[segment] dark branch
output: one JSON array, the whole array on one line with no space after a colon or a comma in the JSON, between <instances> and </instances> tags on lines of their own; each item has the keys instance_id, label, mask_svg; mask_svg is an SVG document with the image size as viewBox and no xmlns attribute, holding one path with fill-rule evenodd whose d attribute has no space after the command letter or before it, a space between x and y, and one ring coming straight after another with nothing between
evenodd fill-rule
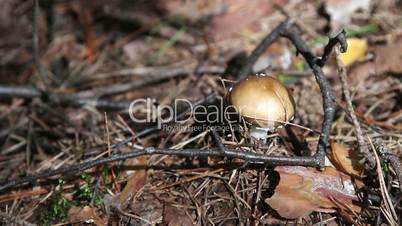
<instances>
[{"instance_id":1,"label":"dark branch","mask_svg":"<svg viewBox=\"0 0 402 226\"><path fill-rule=\"evenodd\" d=\"M19 97L28 99L35 98L39 98L45 102L52 104L66 106L76 107L80 107L88 105L98 108L112 110L118 110L127 109L130 105L130 101L120 101L106 100L98 99L100 100L85 98L80 98L73 94L67 94L47 92L43 92L37 89L32 87L22 86L4 86L0 85L0 97Z\"/></svg>"},{"instance_id":2,"label":"dark branch","mask_svg":"<svg viewBox=\"0 0 402 226\"><path fill-rule=\"evenodd\" d=\"M334 96L333 91L329 82L325 76L321 68L317 63L317 59L310 50L295 29L296 28L290 28L283 31L283 36L287 38L291 41L298 51L305 59L308 63L314 74L322 95L323 101L324 118L322 126L321 133L317 150L317 155L321 156L322 160L321 167L323 167L324 161L324 156L326 152L329 143L328 141L332 123L333 121L335 108L334 107Z\"/></svg>"},{"instance_id":3,"label":"dark branch","mask_svg":"<svg viewBox=\"0 0 402 226\"><path fill-rule=\"evenodd\" d=\"M49 177L82 171L99 165L103 165L112 162L134 158L145 155L152 155L157 154L168 155L172 155L180 157L224 157L236 159L242 159L252 163L257 163L273 165L293 165L316 166L319 164L319 159L312 157L298 157L276 156L269 156L262 154L250 152L247 152L225 148L222 150L216 148L203 150L201 149L184 149L180 150L174 149L159 149L151 147L140 150L135 150L131 152L122 154L118 154L102 159L92 160L50 171L18 179L0 182L0 191L3 191L25 183L32 183L39 179L44 179Z\"/></svg>"},{"instance_id":4,"label":"dark branch","mask_svg":"<svg viewBox=\"0 0 402 226\"><path fill-rule=\"evenodd\" d=\"M226 149L221 140L220 141L220 137L216 131L215 128L211 128L211 135L215 143L222 152L225 152L225 148Z\"/></svg>"},{"instance_id":5,"label":"dark branch","mask_svg":"<svg viewBox=\"0 0 402 226\"><path fill-rule=\"evenodd\" d=\"M343 53L347 51L348 45L346 39L346 32L347 31L343 30L341 32L334 37L329 39L329 41L324 50L323 56L317 61L318 66L323 67L328 59L328 58L335 46L335 45L339 43L340 45L340 51Z\"/></svg>"}]
</instances>

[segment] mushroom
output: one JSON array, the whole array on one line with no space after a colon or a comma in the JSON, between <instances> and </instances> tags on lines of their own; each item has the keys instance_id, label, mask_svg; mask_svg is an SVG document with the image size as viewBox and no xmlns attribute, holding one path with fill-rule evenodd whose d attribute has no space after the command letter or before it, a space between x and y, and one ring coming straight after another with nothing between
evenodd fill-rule
<instances>
[{"instance_id":1,"label":"mushroom","mask_svg":"<svg viewBox=\"0 0 402 226\"><path fill-rule=\"evenodd\" d=\"M295 111L295 104L293 98L285 86L279 81L271 76L261 74L249 76L235 84L230 90L230 100L232 105L247 123L251 124L250 133L251 136L257 139L266 139L269 131L272 131L293 119Z\"/></svg>"}]
</instances>

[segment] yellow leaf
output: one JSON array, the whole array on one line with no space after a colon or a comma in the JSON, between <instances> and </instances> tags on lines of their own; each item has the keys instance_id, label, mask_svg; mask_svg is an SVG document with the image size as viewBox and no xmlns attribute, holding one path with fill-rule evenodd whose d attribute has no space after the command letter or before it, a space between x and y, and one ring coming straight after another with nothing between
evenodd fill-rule
<instances>
[{"instance_id":1,"label":"yellow leaf","mask_svg":"<svg viewBox=\"0 0 402 226\"><path fill-rule=\"evenodd\" d=\"M367 51L368 46L367 39L350 38L346 40L348 44L348 49L346 53L342 53L340 57L341 57L343 63L347 66L352 64L358 60L363 59Z\"/></svg>"}]
</instances>

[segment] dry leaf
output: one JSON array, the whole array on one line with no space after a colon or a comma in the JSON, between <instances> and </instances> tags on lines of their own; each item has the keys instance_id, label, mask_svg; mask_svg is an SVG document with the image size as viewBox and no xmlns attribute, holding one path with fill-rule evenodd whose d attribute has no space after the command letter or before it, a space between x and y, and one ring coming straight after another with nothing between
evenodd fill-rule
<instances>
[{"instance_id":1,"label":"dry leaf","mask_svg":"<svg viewBox=\"0 0 402 226\"><path fill-rule=\"evenodd\" d=\"M285 5L288 0L277 0L273 1L259 0L249 1L227 0L215 0L193 1L188 1L172 0L168 1L160 0L158 3L159 8L167 12L167 14L173 16L178 15L188 20L193 23L211 18L210 27L210 35L216 40L222 40L231 38L237 34L250 32L254 34L259 31L263 30L262 19L272 14L275 10L274 5Z\"/></svg>"},{"instance_id":2,"label":"dry leaf","mask_svg":"<svg viewBox=\"0 0 402 226\"><path fill-rule=\"evenodd\" d=\"M339 170L350 175L361 177L363 174L363 167L359 162L360 159L355 151L349 148L344 145L333 142L331 142L331 148L332 150L329 156L328 156L332 164Z\"/></svg>"},{"instance_id":3,"label":"dry leaf","mask_svg":"<svg viewBox=\"0 0 402 226\"><path fill-rule=\"evenodd\" d=\"M118 204L123 206L126 202L126 201L132 198L146 183L147 177L147 173L146 169L141 169L134 171L134 172L130 177L126 185L123 190L119 195L117 199ZM136 159L137 161L138 159L138 164L143 166L147 165L147 156L143 156Z\"/></svg>"},{"instance_id":4,"label":"dry leaf","mask_svg":"<svg viewBox=\"0 0 402 226\"><path fill-rule=\"evenodd\" d=\"M184 209L179 209L172 206L166 205L164 206L163 215L163 225L170 226L181 226L194 225L192 221L189 216L187 216Z\"/></svg>"},{"instance_id":5,"label":"dry leaf","mask_svg":"<svg viewBox=\"0 0 402 226\"><path fill-rule=\"evenodd\" d=\"M163 0L158 1L158 7L163 10L168 14L172 16L180 16L188 20L193 23L197 22L208 17L221 14L225 9L225 5L223 4L223 0L213 0L195 1L191 1L171 0L169 1Z\"/></svg>"},{"instance_id":6,"label":"dry leaf","mask_svg":"<svg viewBox=\"0 0 402 226\"><path fill-rule=\"evenodd\" d=\"M381 73L388 72L396 74L398 74L402 73L402 43L400 40L399 42L392 44L391 44L384 46L379 46L375 48L375 71L380 74Z\"/></svg>"},{"instance_id":7,"label":"dry leaf","mask_svg":"<svg viewBox=\"0 0 402 226\"><path fill-rule=\"evenodd\" d=\"M72 207L69 211L68 216L69 222L73 223L82 223L91 224L99 226L106 226L106 225L105 221L96 214L95 210L88 206L83 206L85 207Z\"/></svg>"},{"instance_id":8,"label":"dry leaf","mask_svg":"<svg viewBox=\"0 0 402 226\"><path fill-rule=\"evenodd\" d=\"M326 167L323 172L314 168L310 168L297 166L282 166L275 169L279 174L280 178L279 183L275 189L274 194L269 198L264 200L283 217L289 219L294 219L306 216L314 211L333 212L339 209L346 212L350 209L356 212L360 212L360 207L354 203L358 199L355 193L354 187L350 177L342 173L331 167ZM360 187L363 183L358 181ZM342 206L338 205L342 202Z\"/></svg>"},{"instance_id":9,"label":"dry leaf","mask_svg":"<svg viewBox=\"0 0 402 226\"><path fill-rule=\"evenodd\" d=\"M227 0L223 0L226 7L225 13L221 15L215 17L211 22L211 32L216 40L221 40L230 38L237 34L244 32L245 33L250 32L255 34L262 30L262 26L261 19L269 15L275 11L274 6L275 4L280 5L284 5L288 0L281 0L269 1L261 0L249 1Z\"/></svg>"},{"instance_id":10,"label":"dry leaf","mask_svg":"<svg viewBox=\"0 0 402 226\"><path fill-rule=\"evenodd\" d=\"M348 49L346 53L341 53L341 59L343 63L347 66L348 66L361 59L365 57L368 48L368 44L366 39L349 38L347 41L348 45Z\"/></svg>"}]
</instances>

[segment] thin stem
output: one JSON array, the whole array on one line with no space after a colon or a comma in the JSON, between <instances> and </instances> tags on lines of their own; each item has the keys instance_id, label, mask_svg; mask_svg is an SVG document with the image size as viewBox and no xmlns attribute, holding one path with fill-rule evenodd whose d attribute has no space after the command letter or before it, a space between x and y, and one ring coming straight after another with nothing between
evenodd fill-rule
<instances>
[{"instance_id":1,"label":"thin stem","mask_svg":"<svg viewBox=\"0 0 402 226\"><path fill-rule=\"evenodd\" d=\"M38 23L40 14L39 1L40 0L34 0L34 4L33 25L32 36L33 54L33 58L35 66L37 70L38 76L40 81L42 81L43 85L47 87L47 74L46 70L39 60L39 30Z\"/></svg>"},{"instance_id":2,"label":"thin stem","mask_svg":"<svg viewBox=\"0 0 402 226\"><path fill-rule=\"evenodd\" d=\"M340 55L338 51L336 51L336 57L339 75L340 77L342 89L347 106L346 111L349 115L354 126L356 138L357 138L358 148L360 156L368 163L369 169L373 169L376 165L375 161L375 157L373 155L369 150L368 146L364 138L364 135L359 122L355 113L349 88L347 80L347 74L346 67L341 60Z\"/></svg>"}]
</instances>

